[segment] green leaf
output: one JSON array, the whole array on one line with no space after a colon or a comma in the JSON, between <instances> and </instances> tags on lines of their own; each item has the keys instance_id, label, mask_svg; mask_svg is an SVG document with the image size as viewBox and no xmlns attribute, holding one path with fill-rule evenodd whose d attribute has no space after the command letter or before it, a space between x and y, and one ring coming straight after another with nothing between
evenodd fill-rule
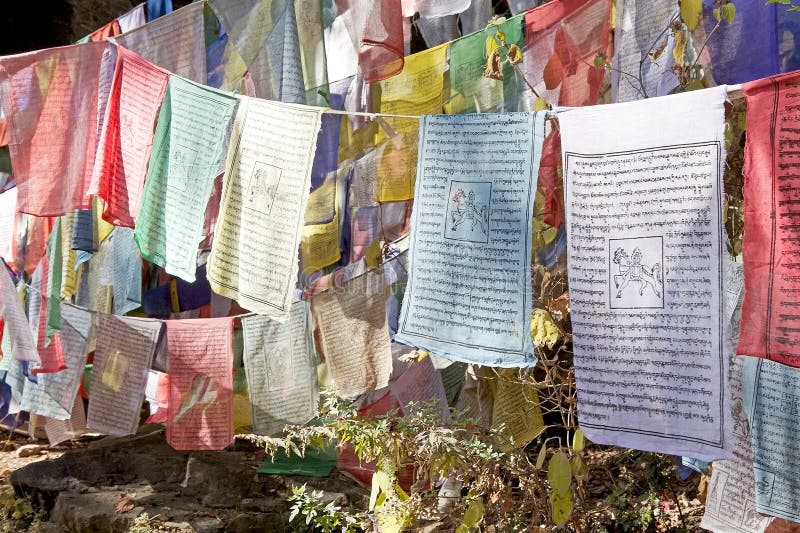
<instances>
[{"instance_id":1,"label":"green leaf","mask_svg":"<svg viewBox=\"0 0 800 533\"><path fill-rule=\"evenodd\" d=\"M554 523L559 527L565 525L571 515L573 508L573 500L572 493L569 491L563 495L551 494L551 501L553 508L553 512L552 514Z\"/></svg>"},{"instance_id":2,"label":"green leaf","mask_svg":"<svg viewBox=\"0 0 800 533\"><path fill-rule=\"evenodd\" d=\"M704 89L705 88L702 82L702 80L698 79L691 79L684 89L688 92L689 91Z\"/></svg>"},{"instance_id":3,"label":"green leaf","mask_svg":"<svg viewBox=\"0 0 800 533\"><path fill-rule=\"evenodd\" d=\"M398 498L401 502L404 501L408 500L409 497L407 493L401 488L399 484L395 484L393 488Z\"/></svg>"},{"instance_id":4,"label":"green leaf","mask_svg":"<svg viewBox=\"0 0 800 533\"><path fill-rule=\"evenodd\" d=\"M736 7L733 3L729 3L724 5L720 9L722 18L726 21L729 25L733 23L736 13ZM790 8L791 10L795 8Z\"/></svg>"},{"instance_id":5,"label":"green leaf","mask_svg":"<svg viewBox=\"0 0 800 533\"><path fill-rule=\"evenodd\" d=\"M764 6L774 4L791 5L791 0L767 0Z\"/></svg>"},{"instance_id":6,"label":"green leaf","mask_svg":"<svg viewBox=\"0 0 800 533\"><path fill-rule=\"evenodd\" d=\"M541 96L536 98L533 105L533 111L540 111L548 109L548 104L546 100L542 97Z\"/></svg>"},{"instance_id":7,"label":"green leaf","mask_svg":"<svg viewBox=\"0 0 800 533\"><path fill-rule=\"evenodd\" d=\"M375 507L376 509L381 507L385 502L387 498L387 494L385 492L381 492L378 496L376 500Z\"/></svg>"},{"instance_id":8,"label":"green leaf","mask_svg":"<svg viewBox=\"0 0 800 533\"><path fill-rule=\"evenodd\" d=\"M371 511L380 506L386 498L387 495L392 492L394 483L390 475L384 471L378 470L373 474L369 506L369 510Z\"/></svg>"},{"instance_id":9,"label":"green leaf","mask_svg":"<svg viewBox=\"0 0 800 533\"><path fill-rule=\"evenodd\" d=\"M688 42L688 37L686 32L682 30L675 32L674 37L673 57L675 61L678 65L684 65L684 58L686 46Z\"/></svg>"},{"instance_id":10,"label":"green leaf","mask_svg":"<svg viewBox=\"0 0 800 533\"><path fill-rule=\"evenodd\" d=\"M462 525L467 527L469 529L478 527L484 515L484 506L481 499L475 499L470 504L465 513Z\"/></svg>"},{"instance_id":11,"label":"green leaf","mask_svg":"<svg viewBox=\"0 0 800 533\"><path fill-rule=\"evenodd\" d=\"M717 22L720 22L721 20L721 15L720 8L715 8L714 10L713 8L712 14L714 18Z\"/></svg>"},{"instance_id":12,"label":"green leaf","mask_svg":"<svg viewBox=\"0 0 800 533\"><path fill-rule=\"evenodd\" d=\"M701 18L702 8L702 0L679 0L681 18L687 26L690 31L696 28Z\"/></svg>"},{"instance_id":13,"label":"green leaf","mask_svg":"<svg viewBox=\"0 0 800 533\"><path fill-rule=\"evenodd\" d=\"M582 452L585 448L585 437L581 429L579 428L574 432L572 447L573 451L578 453Z\"/></svg>"},{"instance_id":14,"label":"green leaf","mask_svg":"<svg viewBox=\"0 0 800 533\"><path fill-rule=\"evenodd\" d=\"M585 476L588 472L588 467L585 462L582 456L578 455L574 455L571 460L571 467L573 475L577 478Z\"/></svg>"},{"instance_id":15,"label":"green leaf","mask_svg":"<svg viewBox=\"0 0 800 533\"><path fill-rule=\"evenodd\" d=\"M570 492L570 486L572 477L571 466L567 455L562 451L558 451L550 460L548 467L548 480L551 488L555 494L561 495Z\"/></svg>"},{"instance_id":16,"label":"green leaf","mask_svg":"<svg viewBox=\"0 0 800 533\"><path fill-rule=\"evenodd\" d=\"M539 452L535 465L536 469L539 470L543 467L546 456L547 449L545 444L543 444Z\"/></svg>"},{"instance_id":17,"label":"green leaf","mask_svg":"<svg viewBox=\"0 0 800 533\"><path fill-rule=\"evenodd\" d=\"M378 496L380 493L380 486L377 477L378 472L375 472L372 477L371 490L368 509L369 511L373 511L376 505Z\"/></svg>"}]
</instances>

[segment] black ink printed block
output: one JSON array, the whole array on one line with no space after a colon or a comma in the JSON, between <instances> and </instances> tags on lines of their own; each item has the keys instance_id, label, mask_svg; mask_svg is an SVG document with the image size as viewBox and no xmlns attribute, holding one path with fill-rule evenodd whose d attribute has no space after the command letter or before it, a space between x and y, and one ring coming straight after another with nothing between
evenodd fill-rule
<instances>
[{"instance_id":1,"label":"black ink printed block","mask_svg":"<svg viewBox=\"0 0 800 533\"><path fill-rule=\"evenodd\" d=\"M608 266L609 278L608 298L610 309L635 309L664 308L663 265L663 239L660 235L652 237L639 237L609 240L609 262Z\"/></svg>"},{"instance_id":2,"label":"black ink printed block","mask_svg":"<svg viewBox=\"0 0 800 533\"><path fill-rule=\"evenodd\" d=\"M451 181L445 212L444 237L448 239L480 243L488 243L490 231L489 220L491 201L492 186L491 182L481 182Z\"/></svg>"},{"instance_id":3,"label":"black ink printed block","mask_svg":"<svg viewBox=\"0 0 800 533\"><path fill-rule=\"evenodd\" d=\"M254 165L248 186L247 196L244 203L246 207L264 215L269 215L279 187L282 173L282 168L265 163L257 160Z\"/></svg>"}]
</instances>

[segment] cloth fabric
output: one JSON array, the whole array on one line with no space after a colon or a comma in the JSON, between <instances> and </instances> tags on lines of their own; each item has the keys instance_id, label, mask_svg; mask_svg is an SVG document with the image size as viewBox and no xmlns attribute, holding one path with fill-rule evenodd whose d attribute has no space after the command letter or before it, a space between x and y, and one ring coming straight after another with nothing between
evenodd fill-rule
<instances>
[{"instance_id":1,"label":"cloth fabric","mask_svg":"<svg viewBox=\"0 0 800 533\"><path fill-rule=\"evenodd\" d=\"M335 3L342 18L358 55L358 64L365 81L369 83L382 80L399 72L403 66L404 55L403 18L400 0L336 0Z\"/></svg>"},{"instance_id":2,"label":"cloth fabric","mask_svg":"<svg viewBox=\"0 0 800 533\"><path fill-rule=\"evenodd\" d=\"M728 382L730 353L726 308L722 213L722 171L724 163L726 87L717 88L616 105L573 108L559 115L564 171L571 315L581 428L592 442L685 456L708 461L730 457L732 445Z\"/></svg>"},{"instance_id":3,"label":"cloth fabric","mask_svg":"<svg viewBox=\"0 0 800 533\"><path fill-rule=\"evenodd\" d=\"M50 49L0 58L0 91L6 116L9 139L9 148L18 190L18 210L38 216L58 216L78 208L88 208L92 191L90 181L104 109L101 84L103 79L104 55L114 52L105 41Z\"/></svg>"},{"instance_id":4,"label":"cloth fabric","mask_svg":"<svg viewBox=\"0 0 800 533\"><path fill-rule=\"evenodd\" d=\"M800 286L796 273L800 267L797 262L790 260L799 250L797 239L800 229L794 222L796 218L795 200L798 188L797 157L800 140L795 107L800 103L795 87L798 81L797 74L787 74L752 82L743 86L747 102L748 120L744 173L745 177L744 193L746 198L744 218L745 228L742 246L744 269L745 294L742 310L742 321L737 353L767 358L796 367L800 366L800 317L790 311L796 303L796 292Z\"/></svg>"},{"instance_id":5,"label":"cloth fabric","mask_svg":"<svg viewBox=\"0 0 800 533\"><path fill-rule=\"evenodd\" d=\"M117 226L133 227L138 210L151 151L156 120L169 80L169 73L157 67L138 55L123 48L119 48L111 95L106 109L103 132L100 139L93 178L97 185L92 187L105 202L104 218Z\"/></svg>"},{"instance_id":6,"label":"cloth fabric","mask_svg":"<svg viewBox=\"0 0 800 533\"><path fill-rule=\"evenodd\" d=\"M604 69L594 67L594 60L599 53L607 54L611 33L610 20L612 0L554 0L525 13L525 45L523 61L527 79L549 103L564 106L576 106L593 105L599 102L599 92L605 73ZM535 97L532 93L526 93L530 99L529 106Z\"/></svg>"}]
</instances>

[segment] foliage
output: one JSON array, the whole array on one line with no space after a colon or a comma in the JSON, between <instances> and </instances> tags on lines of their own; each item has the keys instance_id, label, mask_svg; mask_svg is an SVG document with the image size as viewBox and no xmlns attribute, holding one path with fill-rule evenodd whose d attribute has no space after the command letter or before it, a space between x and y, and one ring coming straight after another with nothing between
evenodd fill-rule
<instances>
[{"instance_id":1,"label":"foliage","mask_svg":"<svg viewBox=\"0 0 800 533\"><path fill-rule=\"evenodd\" d=\"M0 489L0 518L5 519L19 520L33 515L34 511L31 500L29 498L17 496L13 488L9 484L4 484Z\"/></svg>"},{"instance_id":2,"label":"foliage","mask_svg":"<svg viewBox=\"0 0 800 533\"><path fill-rule=\"evenodd\" d=\"M605 471L606 476L600 476L608 480L595 489L603 498L588 512L588 530L600 532L621 531L629 532L650 531L656 529L660 531L679 531L685 528L685 524L675 524L668 521L662 511L672 505L676 496L666 491L674 472L671 458L653 453L628 450L608 458L605 465L595 465L596 469Z\"/></svg>"},{"instance_id":3,"label":"foliage","mask_svg":"<svg viewBox=\"0 0 800 533\"><path fill-rule=\"evenodd\" d=\"M128 531L128 533L155 533L160 530L155 527L154 520L150 517L148 513L144 512L137 515Z\"/></svg>"},{"instance_id":4,"label":"foliage","mask_svg":"<svg viewBox=\"0 0 800 533\"><path fill-rule=\"evenodd\" d=\"M73 42L89 34L134 7L138 3L131 0L68 0L73 9L74 14L71 21L72 29L72 40Z\"/></svg>"},{"instance_id":5,"label":"foliage","mask_svg":"<svg viewBox=\"0 0 800 533\"><path fill-rule=\"evenodd\" d=\"M291 452L304 453L306 446L349 443L361 460L377 462L369 508L360 512L345 511L333 503L323 504L318 493L309 493L302 487L292 491L292 521L316 525L318 531L357 531L368 524L376 524L383 531L399 531L421 521L439 521L464 533L487 523L492 524L504 531L512 531L553 521L553 509L560 513L561 505L551 506L550 492L559 498L572 500L574 491L579 494L586 471L575 458L583 455L583 438L574 439L573 445L553 456L548 465L534 463L524 449L502 452L496 446L496 439L502 428L484 430L458 411L454 412L451 426L440 426L439 415L433 405L422 407L403 417L391 414L369 417L358 416L353 405L328 391L323 394L323 414L327 422L321 426L289 426L283 439L260 439L252 437L271 453ZM461 487L461 495L441 506L437 486L448 480L456 480ZM398 472L409 467L413 468L416 480L408 494L398 484ZM536 448L538 455L545 457L553 452L541 438ZM567 513L558 520L563 523L576 518ZM561 465L557 471L552 464Z\"/></svg>"},{"instance_id":6,"label":"foliage","mask_svg":"<svg viewBox=\"0 0 800 533\"><path fill-rule=\"evenodd\" d=\"M484 65L483 76L487 78L503 81L504 77L502 67L507 64L512 66L518 76L522 79L537 98L534 105L534 111L542 110L547 108L547 103L537 92L527 79L520 67L523 59L522 50L515 44L506 43L506 36L499 26L506 21L505 17L493 16L486 25L488 29L495 28L495 33L486 38L485 51L486 61Z\"/></svg>"},{"instance_id":7,"label":"foliage","mask_svg":"<svg viewBox=\"0 0 800 533\"><path fill-rule=\"evenodd\" d=\"M36 531L41 518L41 512L36 510L30 497L26 496L19 496L10 484L5 482L0 485L0 523L2 532L14 532L22 530Z\"/></svg>"},{"instance_id":8,"label":"foliage","mask_svg":"<svg viewBox=\"0 0 800 533\"><path fill-rule=\"evenodd\" d=\"M494 526L496 531L523 531L560 529L566 531L680 531L686 525L666 515L665 509L676 506L677 495L668 492L674 472L671 458L652 453L589 445L579 429L569 433L554 430L562 424L551 417L550 429L527 447L502 453L495 445L495 430L483 430L456 410L449 428L439 427L432 409L422 409L399 419L392 414L372 417L359 416L353 405L326 390L324 404L341 415L333 419L318 427L288 426L284 438L257 439L271 454L297 452L312 444L349 442L365 461L379 459L369 507L350 510L334 502L325 502L320 492L308 490L306 486L292 488L290 531L338 532L353 533L372 530L395 531L435 523L439 529L466 533ZM397 485L396 465L413 465L417 478L408 494ZM457 489L444 499L438 489L442 483L455 481Z\"/></svg>"},{"instance_id":9,"label":"foliage","mask_svg":"<svg viewBox=\"0 0 800 533\"><path fill-rule=\"evenodd\" d=\"M325 533L339 532L344 533L356 533L364 530L365 517L363 513L353 510L344 510L332 500L325 505L322 501L323 492L319 491L308 492L305 484L299 487L292 485L292 494L287 498L291 504L290 523L291 530L299 533L310 531Z\"/></svg>"},{"instance_id":10,"label":"foliage","mask_svg":"<svg viewBox=\"0 0 800 533\"><path fill-rule=\"evenodd\" d=\"M789 11L800 11L800 3L795 0L766 0L765 5L777 4L781 5L790 6L786 9Z\"/></svg>"},{"instance_id":11,"label":"foliage","mask_svg":"<svg viewBox=\"0 0 800 533\"><path fill-rule=\"evenodd\" d=\"M736 14L736 6L731 0L714 0L715 4L712 14L716 22L715 26L706 34L701 23L703 0L679 0L679 11L653 41L639 63L638 72L634 73L614 69L605 54L599 54L593 62L596 67L614 70L629 81L642 98L650 97L644 82L644 68L648 61L654 63L663 60L662 56L667 47L670 37L673 41L672 53L674 64L671 69L679 81L676 93L703 88L713 85L700 61L702 55L712 36L724 23L729 25L734 22ZM703 43L699 48L695 46L695 38Z\"/></svg>"},{"instance_id":12,"label":"foliage","mask_svg":"<svg viewBox=\"0 0 800 533\"><path fill-rule=\"evenodd\" d=\"M746 115L746 106L744 100L741 99L726 107L726 124L725 133L726 163L724 171L724 191L723 220L725 221L728 253L733 257L741 255L744 219L743 174Z\"/></svg>"}]
</instances>

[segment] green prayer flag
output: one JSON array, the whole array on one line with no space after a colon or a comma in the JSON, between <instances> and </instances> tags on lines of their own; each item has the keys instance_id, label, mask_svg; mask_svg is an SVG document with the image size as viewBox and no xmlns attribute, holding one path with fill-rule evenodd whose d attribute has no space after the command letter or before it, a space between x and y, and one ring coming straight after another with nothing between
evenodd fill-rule
<instances>
[{"instance_id":1,"label":"green prayer flag","mask_svg":"<svg viewBox=\"0 0 800 533\"><path fill-rule=\"evenodd\" d=\"M46 255L48 259L48 268L46 294L46 336L45 345L49 345L50 340L53 335L61 330L61 315L60 304L62 280L62 220L59 216L56 221L47 243Z\"/></svg>"},{"instance_id":2,"label":"green prayer flag","mask_svg":"<svg viewBox=\"0 0 800 533\"><path fill-rule=\"evenodd\" d=\"M448 113L497 112L517 111L517 98L524 82L511 64L506 61L507 50L499 46L501 42L500 37L504 37L504 41L508 46L515 44L521 49L524 45L523 28L524 22L524 13L511 18L499 25L493 25L453 41L450 48L450 100L446 106ZM484 77L484 69L493 48L497 49L499 66L497 76L502 73L502 80Z\"/></svg>"},{"instance_id":3,"label":"green prayer flag","mask_svg":"<svg viewBox=\"0 0 800 533\"><path fill-rule=\"evenodd\" d=\"M337 462L336 450L331 447L321 450L309 446L304 457L294 455L288 456L282 453L277 453L273 462L273 458L267 458L259 468L257 473L279 475L298 475L320 477L327 477L331 473Z\"/></svg>"},{"instance_id":4,"label":"green prayer flag","mask_svg":"<svg viewBox=\"0 0 800 533\"><path fill-rule=\"evenodd\" d=\"M201 240L206 207L216 176L222 172L225 156L224 151L228 128L238 101L232 94L216 90L173 75L170 80L159 115L153 142L153 150L146 178L139 215L136 222L135 237L143 258L162 267L169 273L191 282L195 280L197 250Z\"/></svg>"}]
</instances>

